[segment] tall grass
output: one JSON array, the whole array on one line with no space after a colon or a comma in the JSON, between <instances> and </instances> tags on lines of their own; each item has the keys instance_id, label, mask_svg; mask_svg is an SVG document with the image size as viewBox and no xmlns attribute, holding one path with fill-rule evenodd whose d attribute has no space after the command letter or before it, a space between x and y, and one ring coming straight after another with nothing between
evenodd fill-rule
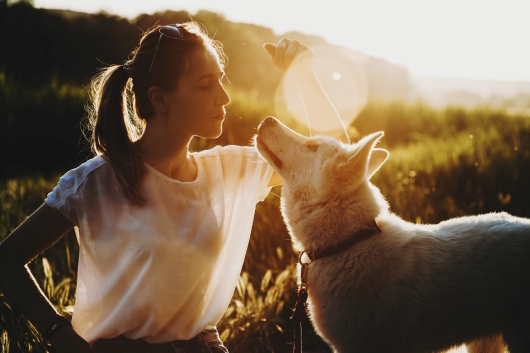
<instances>
[{"instance_id":1,"label":"tall grass","mask_svg":"<svg viewBox=\"0 0 530 353\"><path fill-rule=\"evenodd\" d=\"M485 109L469 110L453 107L438 111L422 105L407 106L400 103L368 106L357 121L359 131L364 134L372 131L383 130L387 131L380 145L388 148L391 153L390 159L373 178L373 183L379 187L388 200L393 210L408 221L437 222L451 217L488 212L506 211L519 216L530 217L530 117L508 115L501 111Z\"/></svg>"},{"instance_id":2,"label":"tall grass","mask_svg":"<svg viewBox=\"0 0 530 353\"><path fill-rule=\"evenodd\" d=\"M390 149L391 157L372 179L373 183L381 189L395 213L412 222L438 222L450 217L494 211L507 211L515 215L530 217L530 116L510 116L499 111L479 110L470 111L457 108L435 110L425 106L394 103L369 105L356 120L356 128L363 134L384 129L386 134L379 146ZM295 299L294 265L296 258L279 211L279 196L282 188L277 186L264 202L258 204L245 263L231 302L218 327L221 335L231 352L291 352L292 330L289 318ZM78 248L72 232L29 264L38 282L60 312L68 316L73 311ZM28 215L41 204L46 194L56 185L57 177L47 179L36 177L5 180L0 185L0 239L4 238ZM45 352L33 327L17 314L12 312L6 299L0 293L0 352ZM242 96L235 99L233 94L233 106L225 127L225 137L217 143L247 143L257 124L266 114L268 107L256 98ZM321 345L306 321L305 330L306 348ZM195 149L209 148L210 140L197 140Z\"/></svg>"},{"instance_id":3,"label":"tall grass","mask_svg":"<svg viewBox=\"0 0 530 353\"><path fill-rule=\"evenodd\" d=\"M29 266L37 281L58 311L67 317L71 316L74 301L75 279L78 249L76 244L75 235L72 231L52 247L30 262ZM46 179L39 177L22 177L24 178L6 180L0 187L0 240L2 240L42 203L48 193L56 185L58 178ZM1 353L14 352L46 352L37 332L33 326L21 316L13 312L1 291L0 294L0 341Z\"/></svg>"}]
</instances>

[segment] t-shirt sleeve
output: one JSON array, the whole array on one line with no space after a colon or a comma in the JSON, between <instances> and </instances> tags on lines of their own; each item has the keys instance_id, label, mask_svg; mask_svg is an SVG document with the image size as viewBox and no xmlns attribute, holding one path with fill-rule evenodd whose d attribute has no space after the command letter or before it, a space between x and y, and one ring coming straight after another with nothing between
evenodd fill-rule
<instances>
[{"instance_id":1,"label":"t-shirt sleeve","mask_svg":"<svg viewBox=\"0 0 530 353\"><path fill-rule=\"evenodd\" d=\"M72 208L71 201L69 204L69 197L75 194L79 183L76 180L76 175L75 170L71 170L60 178L58 183L50 193L49 192L44 202L49 206L59 211L69 220L76 225L78 225L77 213Z\"/></svg>"},{"instance_id":2,"label":"t-shirt sleeve","mask_svg":"<svg viewBox=\"0 0 530 353\"><path fill-rule=\"evenodd\" d=\"M238 189L242 188L257 196L256 202L263 201L269 193L272 188L268 186L274 170L259 154L255 147L234 146L230 145L222 148L221 155L223 160L223 168L225 171L225 183L228 189L237 184Z\"/></svg>"},{"instance_id":3,"label":"t-shirt sleeve","mask_svg":"<svg viewBox=\"0 0 530 353\"><path fill-rule=\"evenodd\" d=\"M64 216L74 224L79 225L78 213L79 201L82 198L78 194L80 187L85 181L89 173L106 162L102 157L96 157L83 164L76 168L69 171L60 178L58 184L54 188L47 196L44 202L49 206L61 212Z\"/></svg>"}]
</instances>

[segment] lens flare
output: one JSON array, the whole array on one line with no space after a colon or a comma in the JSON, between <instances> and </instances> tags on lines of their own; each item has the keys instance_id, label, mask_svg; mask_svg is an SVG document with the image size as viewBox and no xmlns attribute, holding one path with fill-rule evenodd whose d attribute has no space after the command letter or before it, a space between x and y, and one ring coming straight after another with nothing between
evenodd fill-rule
<instances>
[{"instance_id":1,"label":"lens flare","mask_svg":"<svg viewBox=\"0 0 530 353\"><path fill-rule=\"evenodd\" d=\"M368 93L367 80L364 66L365 62L364 56L347 49L327 46L312 47L314 53L313 64L314 71L326 93L340 115L343 124L346 128L352 123L367 102ZM307 126L308 124L304 105L296 84L291 75L284 75L282 81L278 87L275 96L275 104L276 112L280 117L283 112L293 115L298 121ZM330 117L323 117L309 128L327 133L337 125L329 121Z\"/></svg>"}]
</instances>

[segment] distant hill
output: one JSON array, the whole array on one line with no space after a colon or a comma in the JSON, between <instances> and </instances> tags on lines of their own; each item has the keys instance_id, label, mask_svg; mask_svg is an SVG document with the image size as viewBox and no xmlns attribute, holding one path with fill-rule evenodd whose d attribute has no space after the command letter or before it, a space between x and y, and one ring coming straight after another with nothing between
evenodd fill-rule
<instances>
[{"instance_id":1,"label":"distant hill","mask_svg":"<svg viewBox=\"0 0 530 353\"><path fill-rule=\"evenodd\" d=\"M0 39L5 47L18 49L5 51L0 57L0 71L9 79L17 80L20 84L34 86L47 84L51 81L86 85L97 69L106 65L123 63L138 42L141 32L156 24L168 24L187 21L192 18L204 24L208 31L224 44L224 49L230 60L226 72L235 90L256 91L262 97L272 97L283 75L271 65L268 55L262 48L264 42L277 42L280 37L269 28L252 24L231 22L221 15L206 11L190 14L184 11L170 11L141 15L131 20L105 13L89 14L66 10L36 9L26 3L16 3L12 6L0 1ZM343 78L352 74L361 84L368 99L401 99L410 94L411 87L407 69L383 60L328 43L323 38L299 33L286 33L281 36L299 39L341 67ZM335 74L336 69L328 67Z\"/></svg>"},{"instance_id":2,"label":"distant hill","mask_svg":"<svg viewBox=\"0 0 530 353\"><path fill-rule=\"evenodd\" d=\"M168 24L187 21L192 18L204 24L208 31L223 43L229 62L226 72L232 84L230 89L255 93L258 97L269 100L274 99L282 80L282 73L274 68L261 45L266 42L277 42L281 36L298 39L314 49L317 65L316 71L330 96L338 106L347 105L348 100L356 100L342 110L341 115L356 114L352 106L362 106L366 101L421 100L438 107L448 105L461 105L469 107L487 105L516 110L529 108L530 82L511 83L447 79L411 75L406 67L347 48L331 44L321 37L292 31L278 36L269 28L252 24L229 21L222 15L206 11L190 14L184 11L168 11L151 14L143 14L131 20L107 13L89 14L66 10L36 9L26 2L21 2L10 5L5 1L0 1L0 40L5 48L16 48L16 50L5 50L0 57L0 74L7 79L15 82L22 87L38 87L44 85L65 83L86 86L96 71L109 64L122 64L139 41L141 33L155 24Z\"/></svg>"},{"instance_id":3,"label":"distant hill","mask_svg":"<svg viewBox=\"0 0 530 353\"><path fill-rule=\"evenodd\" d=\"M422 100L435 107L444 107L448 105L472 108L482 106L488 106L494 108L502 108L511 113L523 113L530 114L530 82L513 82L444 78L412 75L410 79L414 90L410 100Z\"/></svg>"}]
</instances>

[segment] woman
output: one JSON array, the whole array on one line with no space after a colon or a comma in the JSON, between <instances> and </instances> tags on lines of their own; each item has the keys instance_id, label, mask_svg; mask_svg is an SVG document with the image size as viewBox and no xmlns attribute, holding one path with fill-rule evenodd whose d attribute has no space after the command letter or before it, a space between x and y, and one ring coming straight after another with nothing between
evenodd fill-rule
<instances>
[{"instance_id":1,"label":"woman","mask_svg":"<svg viewBox=\"0 0 530 353\"><path fill-rule=\"evenodd\" d=\"M13 306L31 321L55 352L227 352L214 328L229 304L244 258L256 203L266 196L271 187L282 181L252 147L227 146L190 154L188 147L193 137L216 138L221 134L226 105L231 101L223 86L223 53L219 44L207 36L196 22L172 26L157 26L147 31L125 65L108 67L95 78L92 85L91 140L96 157L65 174L43 204L0 245L0 287ZM35 283L25 264L58 240L74 226L80 246L76 301L72 324L59 315ZM265 48L278 68L284 71L291 66L306 106L309 120L326 115L334 125L342 128L339 117L314 76L311 65L312 51L298 42L282 38L277 45L265 44Z\"/></svg>"}]
</instances>

